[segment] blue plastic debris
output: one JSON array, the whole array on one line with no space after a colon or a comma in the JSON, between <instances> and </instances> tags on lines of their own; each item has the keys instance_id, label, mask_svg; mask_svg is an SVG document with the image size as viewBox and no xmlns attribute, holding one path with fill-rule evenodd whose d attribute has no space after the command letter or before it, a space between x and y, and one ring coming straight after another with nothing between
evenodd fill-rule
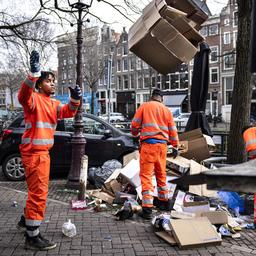
<instances>
[{"instance_id":1,"label":"blue plastic debris","mask_svg":"<svg viewBox=\"0 0 256 256\"><path fill-rule=\"evenodd\" d=\"M239 209L239 213L243 213L244 211L244 203L245 205L244 199L241 198L238 193L234 192L223 191L219 191L218 194L221 199L227 204L229 208L235 211L237 211L237 209Z\"/></svg>"}]
</instances>

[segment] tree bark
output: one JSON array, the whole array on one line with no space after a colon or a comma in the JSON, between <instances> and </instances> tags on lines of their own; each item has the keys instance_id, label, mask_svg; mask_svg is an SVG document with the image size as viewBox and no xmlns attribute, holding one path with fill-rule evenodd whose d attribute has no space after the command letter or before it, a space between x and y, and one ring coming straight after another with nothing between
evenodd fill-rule
<instances>
[{"instance_id":1,"label":"tree bark","mask_svg":"<svg viewBox=\"0 0 256 256\"><path fill-rule=\"evenodd\" d=\"M249 67L249 50L250 44L251 24L251 20L252 0L237 0L238 8L238 33L236 49L236 64L232 100L231 121L227 152L227 162L231 164L235 164L243 162L246 160L245 149L242 133L243 127L248 124L249 120L251 103L251 96L252 92L251 85L251 75Z\"/></svg>"}]
</instances>

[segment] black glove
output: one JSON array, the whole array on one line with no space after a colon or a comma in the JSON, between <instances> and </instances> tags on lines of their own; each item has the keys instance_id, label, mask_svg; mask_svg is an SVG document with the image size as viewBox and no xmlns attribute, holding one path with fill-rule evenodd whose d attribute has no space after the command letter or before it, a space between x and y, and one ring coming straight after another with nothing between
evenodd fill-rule
<instances>
[{"instance_id":1,"label":"black glove","mask_svg":"<svg viewBox=\"0 0 256 256\"><path fill-rule=\"evenodd\" d=\"M179 156L179 152L177 148L173 148L171 155L172 155L174 159L178 156Z\"/></svg>"},{"instance_id":2,"label":"black glove","mask_svg":"<svg viewBox=\"0 0 256 256\"><path fill-rule=\"evenodd\" d=\"M40 73L40 62L39 64L40 58L39 53L35 50L34 49L31 53L30 58L30 70L32 74L38 73L38 76L42 75Z\"/></svg>"},{"instance_id":3,"label":"black glove","mask_svg":"<svg viewBox=\"0 0 256 256\"><path fill-rule=\"evenodd\" d=\"M82 92L79 86L77 84L74 88L70 87L68 87L70 91L71 98L75 99L76 100L80 100L81 96L82 96Z\"/></svg>"},{"instance_id":4,"label":"black glove","mask_svg":"<svg viewBox=\"0 0 256 256\"><path fill-rule=\"evenodd\" d=\"M133 144L138 145L140 141L140 136L135 136L137 137L133 136L132 138L133 140Z\"/></svg>"}]
</instances>

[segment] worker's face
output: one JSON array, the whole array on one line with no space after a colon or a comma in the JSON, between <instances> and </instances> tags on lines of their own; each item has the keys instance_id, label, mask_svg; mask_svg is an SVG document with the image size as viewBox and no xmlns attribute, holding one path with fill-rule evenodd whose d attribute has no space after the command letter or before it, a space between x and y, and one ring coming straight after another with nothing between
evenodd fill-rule
<instances>
[{"instance_id":1,"label":"worker's face","mask_svg":"<svg viewBox=\"0 0 256 256\"><path fill-rule=\"evenodd\" d=\"M49 75L46 79L45 78L42 82L39 87L41 93L45 94L49 96L54 94L55 92L55 79L50 73Z\"/></svg>"}]
</instances>

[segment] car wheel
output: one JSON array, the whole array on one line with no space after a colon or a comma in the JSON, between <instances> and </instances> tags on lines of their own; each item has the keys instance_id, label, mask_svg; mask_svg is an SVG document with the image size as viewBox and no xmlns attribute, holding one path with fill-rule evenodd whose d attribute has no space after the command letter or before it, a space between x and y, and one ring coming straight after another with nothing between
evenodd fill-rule
<instances>
[{"instance_id":1,"label":"car wheel","mask_svg":"<svg viewBox=\"0 0 256 256\"><path fill-rule=\"evenodd\" d=\"M119 118L118 120L117 118L116 122L120 122Z\"/></svg>"},{"instance_id":2,"label":"car wheel","mask_svg":"<svg viewBox=\"0 0 256 256\"><path fill-rule=\"evenodd\" d=\"M19 181L24 180L25 176L25 172L24 168L22 164L22 160L20 154L16 153L6 157L3 163L2 168L3 172L7 179L14 181Z\"/></svg>"}]
</instances>

